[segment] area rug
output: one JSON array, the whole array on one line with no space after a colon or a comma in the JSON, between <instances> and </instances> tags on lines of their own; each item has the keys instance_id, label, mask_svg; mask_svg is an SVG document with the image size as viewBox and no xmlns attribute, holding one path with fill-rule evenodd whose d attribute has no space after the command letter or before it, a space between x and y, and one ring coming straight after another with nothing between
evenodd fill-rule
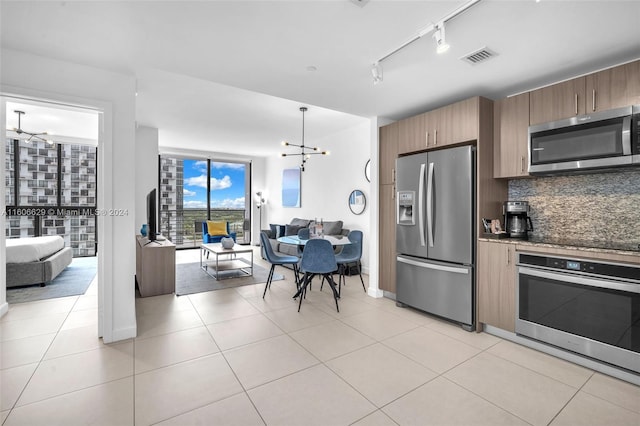
<instances>
[{"instance_id":1,"label":"area rug","mask_svg":"<svg viewBox=\"0 0 640 426\"><path fill-rule=\"evenodd\" d=\"M7 288L6 294L7 302L11 304L29 302L47 299L65 297L84 294L94 278L97 271L97 257L93 256L91 257L82 257L74 258L70 264L53 280L43 287L38 284L34 285Z\"/></svg>"},{"instance_id":2,"label":"area rug","mask_svg":"<svg viewBox=\"0 0 640 426\"><path fill-rule=\"evenodd\" d=\"M223 278L227 276L221 274L221 279L217 280L201 269L199 261L192 263L181 263L176 265L176 288L175 292L178 296L222 289L230 288L261 283L266 283L268 276L269 270L254 264L253 276L237 275L231 278ZM285 279L283 275L274 273L273 281ZM237 274L237 272L228 272Z\"/></svg>"}]
</instances>

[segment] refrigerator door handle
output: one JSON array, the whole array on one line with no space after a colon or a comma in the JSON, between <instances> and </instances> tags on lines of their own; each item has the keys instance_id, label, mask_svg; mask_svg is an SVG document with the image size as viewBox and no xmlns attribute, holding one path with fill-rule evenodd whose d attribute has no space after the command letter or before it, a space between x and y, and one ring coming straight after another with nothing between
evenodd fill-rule
<instances>
[{"instance_id":1,"label":"refrigerator door handle","mask_svg":"<svg viewBox=\"0 0 640 426\"><path fill-rule=\"evenodd\" d=\"M434 247L433 228L433 183L434 167L434 163L429 163L428 175L427 190L427 233L428 237L429 247Z\"/></svg>"},{"instance_id":2,"label":"refrigerator door handle","mask_svg":"<svg viewBox=\"0 0 640 426\"><path fill-rule=\"evenodd\" d=\"M424 192L425 168L424 162L420 167L420 172L418 196L418 211L419 215L418 220L421 246L425 247L426 241L425 243L424 220L424 213L423 208L424 202L423 198Z\"/></svg>"},{"instance_id":3,"label":"refrigerator door handle","mask_svg":"<svg viewBox=\"0 0 640 426\"><path fill-rule=\"evenodd\" d=\"M403 263L423 268L436 270L455 273L464 274L466 275L469 274L469 269L462 267L454 267L436 264L418 261L401 256L397 256L397 261Z\"/></svg>"}]
</instances>

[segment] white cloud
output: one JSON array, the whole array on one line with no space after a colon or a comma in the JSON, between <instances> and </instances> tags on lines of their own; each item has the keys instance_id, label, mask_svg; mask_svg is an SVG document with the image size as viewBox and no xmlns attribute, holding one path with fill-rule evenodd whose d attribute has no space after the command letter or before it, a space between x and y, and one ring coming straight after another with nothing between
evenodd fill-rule
<instances>
[{"instance_id":1,"label":"white cloud","mask_svg":"<svg viewBox=\"0 0 640 426\"><path fill-rule=\"evenodd\" d=\"M224 189L228 188L232 186L231 178L227 175L226 175L221 179L211 178L211 190L217 190Z\"/></svg>"},{"instance_id":2,"label":"white cloud","mask_svg":"<svg viewBox=\"0 0 640 426\"><path fill-rule=\"evenodd\" d=\"M207 175L205 174L201 174L203 175L191 177L187 179L185 179L184 184L186 186L194 186L201 187L206 189L207 187Z\"/></svg>"},{"instance_id":3,"label":"white cloud","mask_svg":"<svg viewBox=\"0 0 640 426\"><path fill-rule=\"evenodd\" d=\"M195 201L187 201L183 202L183 208L187 208L194 209L198 208L199 209L206 209L206 201L199 201L193 200Z\"/></svg>"},{"instance_id":4,"label":"white cloud","mask_svg":"<svg viewBox=\"0 0 640 426\"><path fill-rule=\"evenodd\" d=\"M194 163L193 164L193 168L202 172L205 173L207 172L207 161L205 160L201 160Z\"/></svg>"},{"instance_id":5,"label":"white cloud","mask_svg":"<svg viewBox=\"0 0 640 426\"><path fill-rule=\"evenodd\" d=\"M197 193L195 191L191 191L183 188L183 196L186 197L195 196Z\"/></svg>"},{"instance_id":6,"label":"white cloud","mask_svg":"<svg viewBox=\"0 0 640 426\"><path fill-rule=\"evenodd\" d=\"M245 197L238 197L240 198L232 199L216 200L212 200L212 208L219 208L240 209L245 208Z\"/></svg>"},{"instance_id":7,"label":"white cloud","mask_svg":"<svg viewBox=\"0 0 640 426\"><path fill-rule=\"evenodd\" d=\"M211 190L216 190L225 189L231 187L232 183L231 179L227 174L221 179L211 178ZM184 186L194 186L201 187L207 189L207 178L206 173L202 175L193 177L185 179Z\"/></svg>"},{"instance_id":8,"label":"white cloud","mask_svg":"<svg viewBox=\"0 0 640 426\"><path fill-rule=\"evenodd\" d=\"M213 162L212 160L211 164L212 168L219 169L225 168L236 169L242 169L247 165L240 163L231 163Z\"/></svg>"}]
</instances>

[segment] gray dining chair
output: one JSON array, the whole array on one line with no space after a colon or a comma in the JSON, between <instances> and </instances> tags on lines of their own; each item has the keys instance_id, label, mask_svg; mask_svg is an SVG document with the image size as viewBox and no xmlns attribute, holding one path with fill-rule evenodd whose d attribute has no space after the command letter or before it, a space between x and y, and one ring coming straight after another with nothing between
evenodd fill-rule
<instances>
[{"instance_id":1,"label":"gray dining chair","mask_svg":"<svg viewBox=\"0 0 640 426\"><path fill-rule=\"evenodd\" d=\"M339 296L332 275L337 268L336 258L334 252L332 244L327 240L321 239L310 239L305 245L300 265L300 269L304 274L302 278L302 282L294 298L299 296L299 304L298 313L300 310L302 300L306 295L306 289L314 275L322 275L328 282L332 290L338 313L339 311L338 300Z\"/></svg>"},{"instance_id":2,"label":"gray dining chair","mask_svg":"<svg viewBox=\"0 0 640 426\"><path fill-rule=\"evenodd\" d=\"M358 273L364 290L366 293L366 287L363 280L361 262L362 253L363 235L362 231L357 230L353 230L348 234L348 238L351 242L351 244L345 245L340 253L335 256L338 267L339 276L338 291L339 296L341 292L341 286L346 283L345 275L347 268L351 265L357 266Z\"/></svg>"},{"instance_id":3,"label":"gray dining chair","mask_svg":"<svg viewBox=\"0 0 640 426\"><path fill-rule=\"evenodd\" d=\"M294 272L294 274L297 287L299 282L298 273L298 266L299 258L295 256L279 255L275 253L269 241L268 236L265 231L261 231L260 236L262 247L262 249L267 261L271 263L271 267L268 276L263 295L263 299L265 297L267 289L270 288L273 278L275 266L280 265L292 265Z\"/></svg>"}]
</instances>

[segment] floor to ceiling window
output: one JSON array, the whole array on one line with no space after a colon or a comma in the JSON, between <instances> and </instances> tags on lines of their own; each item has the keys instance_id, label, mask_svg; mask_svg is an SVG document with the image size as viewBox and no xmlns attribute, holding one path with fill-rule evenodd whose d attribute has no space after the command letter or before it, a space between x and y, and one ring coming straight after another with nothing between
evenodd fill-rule
<instances>
[{"instance_id":1,"label":"floor to ceiling window","mask_svg":"<svg viewBox=\"0 0 640 426\"><path fill-rule=\"evenodd\" d=\"M5 230L7 238L14 238L53 235L61 235L65 241L65 245L73 249L74 257L85 256L92 256L96 254L96 217L92 214L83 214L96 209L96 178L97 150L96 146L56 143L50 144L44 141L28 141L8 137L5 146L6 157L5 162L6 202L8 215Z\"/></svg>"},{"instance_id":2,"label":"floor to ceiling window","mask_svg":"<svg viewBox=\"0 0 640 426\"><path fill-rule=\"evenodd\" d=\"M246 208L245 200L248 199L251 168L249 163L216 161L207 159L185 158L161 155L159 173L159 210L160 214L159 231L173 242L180 248L197 248L202 241L201 223L206 220L228 221L232 232L236 232L238 243L250 242L249 228L250 210Z\"/></svg>"}]
</instances>

